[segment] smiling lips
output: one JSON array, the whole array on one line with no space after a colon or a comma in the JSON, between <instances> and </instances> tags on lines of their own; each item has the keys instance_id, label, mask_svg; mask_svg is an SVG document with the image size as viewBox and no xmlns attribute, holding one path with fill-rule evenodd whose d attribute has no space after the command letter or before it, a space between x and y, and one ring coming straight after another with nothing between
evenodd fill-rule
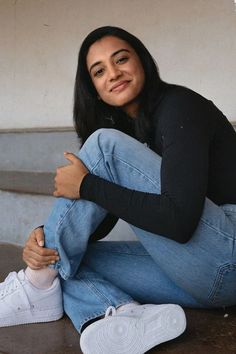
<instances>
[{"instance_id":1,"label":"smiling lips","mask_svg":"<svg viewBox=\"0 0 236 354\"><path fill-rule=\"evenodd\" d=\"M112 86L112 89L111 87L110 92L119 92L126 88L130 81L124 80L126 81L121 81Z\"/></svg>"}]
</instances>

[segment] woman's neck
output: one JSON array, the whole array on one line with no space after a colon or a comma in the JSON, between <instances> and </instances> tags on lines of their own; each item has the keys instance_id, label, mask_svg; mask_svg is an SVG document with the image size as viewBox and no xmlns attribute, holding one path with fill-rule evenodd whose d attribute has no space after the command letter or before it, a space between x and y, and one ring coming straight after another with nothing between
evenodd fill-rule
<instances>
[{"instance_id":1,"label":"woman's neck","mask_svg":"<svg viewBox=\"0 0 236 354\"><path fill-rule=\"evenodd\" d=\"M127 105L123 107L123 109L127 114L130 117L134 119L138 116L139 106L139 102L135 101L131 103L130 103Z\"/></svg>"}]
</instances>

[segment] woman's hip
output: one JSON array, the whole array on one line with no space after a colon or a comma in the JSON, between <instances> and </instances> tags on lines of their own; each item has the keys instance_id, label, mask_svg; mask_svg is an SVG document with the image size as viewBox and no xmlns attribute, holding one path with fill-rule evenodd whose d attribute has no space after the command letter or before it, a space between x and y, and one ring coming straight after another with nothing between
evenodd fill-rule
<instances>
[{"instance_id":1,"label":"woman's hip","mask_svg":"<svg viewBox=\"0 0 236 354\"><path fill-rule=\"evenodd\" d=\"M232 206L220 207L206 199L201 219L191 239L186 244L181 244L162 236L150 233L132 226L133 229L140 241L154 260L176 284L184 289L201 301L213 306L224 306L228 306L236 302L233 295L236 293L236 260L235 237L234 209ZM228 215L233 213L233 217ZM226 208L229 214L225 212Z\"/></svg>"}]
</instances>

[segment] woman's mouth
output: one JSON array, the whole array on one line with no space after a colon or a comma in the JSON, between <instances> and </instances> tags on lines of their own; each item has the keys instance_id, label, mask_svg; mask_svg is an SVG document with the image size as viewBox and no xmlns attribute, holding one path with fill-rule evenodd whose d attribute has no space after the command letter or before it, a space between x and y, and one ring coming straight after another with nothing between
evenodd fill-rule
<instances>
[{"instance_id":1,"label":"woman's mouth","mask_svg":"<svg viewBox=\"0 0 236 354\"><path fill-rule=\"evenodd\" d=\"M121 81L113 85L110 91L113 92L120 92L124 90L128 85L130 81Z\"/></svg>"}]
</instances>

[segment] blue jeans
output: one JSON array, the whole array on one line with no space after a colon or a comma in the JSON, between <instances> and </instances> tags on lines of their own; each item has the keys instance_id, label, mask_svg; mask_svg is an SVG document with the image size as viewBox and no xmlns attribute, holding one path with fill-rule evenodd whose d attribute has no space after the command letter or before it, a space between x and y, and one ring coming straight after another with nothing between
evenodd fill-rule
<instances>
[{"instance_id":1,"label":"blue jeans","mask_svg":"<svg viewBox=\"0 0 236 354\"><path fill-rule=\"evenodd\" d=\"M88 244L89 238L108 212L91 201L58 198L44 227L46 246L59 250L60 261L54 266L59 270L63 292L64 309L80 333L83 324L92 319L102 316L110 305L117 306L134 301L145 303L176 303L182 306L200 308L207 308L236 305L236 251L235 247L236 227L236 205L228 205L218 206L206 198L203 212L197 228L189 242L181 244L169 239L146 231L131 225L139 241L119 242L100 241ZM161 158L147 147L136 140L116 130L110 129L100 129L91 135L81 149L78 155L87 167L91 173L128 188L147 192L160 194L161 188L160 174Z\"/></svg>"}]
</instances>

